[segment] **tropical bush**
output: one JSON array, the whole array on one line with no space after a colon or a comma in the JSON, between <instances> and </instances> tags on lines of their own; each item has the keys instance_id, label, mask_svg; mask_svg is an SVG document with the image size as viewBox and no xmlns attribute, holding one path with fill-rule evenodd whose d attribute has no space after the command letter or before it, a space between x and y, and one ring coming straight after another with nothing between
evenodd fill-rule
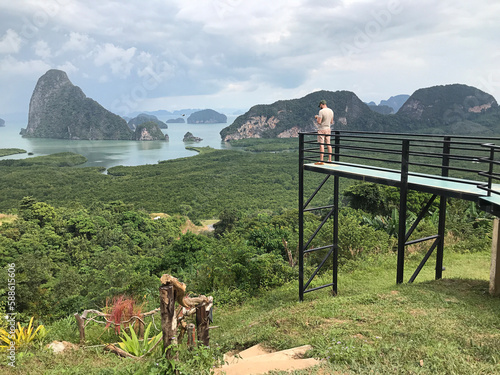
<instances>
[{"instance_id":1,"label":"tropical bush","mask_svg":"<svg viewBox=\"0 0 500 375\"><path fill-rule=\"evenodd\" d=\"M162 332L158 333L157 335L150 338L149 336L152 325L150 322L144 332L144 337L141 341L137 336L134 329L130 329L130 335L128 335L124 329L122 332L122 336L119 338L123 341L118 344L121 349L137 357L140 357L151 353L151 352L158 344L162 337Z\"/></svg>"},{"instance_id":2,"label":"tropical bush","mask_svg":"<svg viewBox=\"0 0 500 375\"><path fill-rule=\"evenodd\" d=\"M33 321L34 317L31 317L27 327L21 326L20 322L17 322L17 326L13 332L4 328L0 328L0 340L6 345L0 345L0 351L5 351L9 349L11 342L14 342L16 350L24 349L32 344L34 341L42 339L46 336L46 331L43 325L40 325L35 329L33 325Z\"/></svg>"}]
</instances>

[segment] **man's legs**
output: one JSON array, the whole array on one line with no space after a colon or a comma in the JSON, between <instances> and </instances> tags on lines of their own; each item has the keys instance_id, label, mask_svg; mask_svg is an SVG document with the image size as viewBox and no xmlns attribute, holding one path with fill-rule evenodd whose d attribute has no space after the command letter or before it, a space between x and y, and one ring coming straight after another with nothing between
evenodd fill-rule
<instances>
[{"instance_id":1,"label":"man's legs","mask_svg":"<svg viewBox=\"0 0 500 375\"><path fill-rule=\"evenodd\" d=\"M324 147L325 143L327 145L328 153L328 161L331 162L332 160L332 147L330 143L330 138L331 130L329 129L322 129L318 130L318 136L317 138L320 145L320 161L323 162L324 156Z\"/></svg>"},{"instance_id":2,"label":"man's legs","mask_svg":"<svg viewBox=\"0 0 500 375\"><path fill-rule=\"evenodd\" d=\"M317 139L319 144L320 144L320 161L323 162L324 156L324 150L325 136L323 135L318 135ZM318 131L318 134L321 134L320 131Z\"/></svg>"},{"instance_id":3,"label":"man's legs","mask_svg":"<svg viewBox=\"0 0 500 375\"><path fill-rule=\"evenodd\" d=\"M328 162L331 162L332 160L332 147L330 143L330 138L332 137L328 136L324 138L326 138L327 147L329 155L328 156Z\"/></svg>"}]
</instances>

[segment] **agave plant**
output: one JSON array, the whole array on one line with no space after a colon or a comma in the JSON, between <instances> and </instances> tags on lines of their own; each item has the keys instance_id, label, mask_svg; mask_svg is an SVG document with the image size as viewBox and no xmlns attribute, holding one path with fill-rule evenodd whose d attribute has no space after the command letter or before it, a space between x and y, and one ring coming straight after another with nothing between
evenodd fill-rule
<instances>
[{"instance_id":1,"label":"agave plant","mask_svg":"<svg viewBox=\"0 0 500 375\"><path fill-rule=\"evenodd\" d=\"M133 328L130 329L130 337L124 330L122 331L123 337L119 338L123 341L119 345L121 349L135 356L139 357L148 354L156 345L162 337L162 332L155 336L153 336L150 340L149 337L152 322L151 324L150 322L145 331L144 338L141 342L138 338Z\"/></svg>"},{"instance_id":2,"label":"agave plant","mask_svg":"<svg viewBox=\"0 0 500 375\"><path fill-rule=\"evenodd\" d=\"M22 327L20 323L18 322L14 333L14 337L12 337L11 333L0 327L0 341L7 345L0 345L0 351L6 351L10 346L12 340L15 344L16 349L19 349L29 345L32 341L36 339L40 339L44 337L46 333L46 331L43 325L39 325L35 330L33 326L33 321L34 317L32 317L29 322L28 327Z\"/></svg>"}]
</instances>

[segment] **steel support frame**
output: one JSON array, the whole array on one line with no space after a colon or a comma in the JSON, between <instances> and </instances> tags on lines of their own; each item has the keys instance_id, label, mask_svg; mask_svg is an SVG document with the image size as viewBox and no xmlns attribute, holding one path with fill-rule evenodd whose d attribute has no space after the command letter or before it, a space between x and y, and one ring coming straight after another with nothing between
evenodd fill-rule
<instances>
[{"instance_id":1,"label":"steel support frame","mask_svg":"<svg viewBox=\"0 0 500 375\"><path fill-rule=\"evenodd\" d=\"M304 203L304 134L300 133L299 138L299 300L303 301L305 293L332 286L332 294L337 296L338 290L338 231L339 183L339 176L334 175L334 204L330 206L307 208L309 204L329 179L330 174L322 181L308 200ZM409 140L403 140L401 154L400 205L399 213L397 259L397 271L396 280L398 284L403 283L404 271L405 249L407 245L430 240L434 240L425 256L409 280L409 284L413 282L435 249L436 253L435 280L442 278L447 197L440 195L438 234L416 240L408 241L411 235L430 208L437 195L433 195L422 210L410 229L406 232L407 202L409 189L408 184L410 147ZM331 210L304 246L304 212L330 208ZM313 249L307 248L321 228L332 215L334 220L332 239L333 244ZM330 248L327 254L308 280L304 284L304 254L311 252L325 249ZM308 289L311 282L333 253L333 268L332 283ZM443 144L442 176L448 176L448 172L450 148L450 137L445 137ZM340 132L335 132L331 135L334 140L334 160L339 162L340 148Z\"/></svg>"},{"instance_id":2,"label":"steel support frame","mask_svg":"<svg viewBox=\"0 0 500 375\"><path fill-rule=\"evenodd\" d=\"M333 176L334 193L334 201L332 206L328 206L308 208L309 205L318 192L324 187L330 176L329 174L319 185L309 198L304 202L304 135L299 133L299 163L300 167L299 174L299 300L303 301L305 293L320 289L326 288L331 286L333 295L337 295L338 289L337 285L338 279L338 217L339 187L339 176ZM304 236L304 213L327 208L330 210L313 234L306 242ZM304 284L304 255L308 253L325 249L329 249L326 255L306 282ZM333 223L332 244L311 249L308 248L315 237L327 221L333 215ZM320 270L327 262L332 256L333 268L332 282L324 285L319 286L309 289L309 285ZM335 139L335 160L338 161L339 145L339 136L337 132Z\"/></svg>"},{"instance_id":3,"label":"steel support frame","mask_svg":"<svg viewBox=\"0 0 500 375\"><path fill-rule=\"evenodd\" d=\"M429 240L434 240L423 259L409 280L409 284L414 281L434 250L436 248L436 255L435 278L437 280L442 278L444 252L444 245L447 198L444 196L440 196L439 214L438 231L437 235L410 241L408 240L414 230L425 215L434 201L437 195L433 195L421 212L416 220L408 232L406 232L407 201L408 187L409 142L409 141L404 140L402 144L401 174L400 197L400 209L399 214L397 272L396 283L403 283L404 269L404 261L405 247L408 245ZM447 177L448 173L451 137L445 136L443 144L442 176Z\"/></svg>"}]
</instances>

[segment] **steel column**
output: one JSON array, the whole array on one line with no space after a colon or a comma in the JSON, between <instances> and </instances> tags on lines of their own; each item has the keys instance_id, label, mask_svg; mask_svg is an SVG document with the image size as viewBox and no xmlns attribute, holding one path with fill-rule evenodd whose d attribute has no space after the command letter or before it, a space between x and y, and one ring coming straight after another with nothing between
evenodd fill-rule
<instances>
[{"instance_id":1,"label":"steel column","mask_svg":"<svg viewBox=\"0 0 500 375\"><path fill-rule=\"evenodd\" d=\"M337 295L338 291L338 266L339 232L338 228L339 220L339 200L340 180L339 176L334 176L334 217L333 240L334 251L333 254L333 295ZM337 130L334 133L334 161L338 162L340 159L340 134Z\"/></svg>"},{"instance_id":2,"label":"steel column","mask_svg":"<svg viewBox=\"0 0 500 375\"><path fill-rule=\"evenodd\" d=\"M443 196L440 196L439 216L438 231L439 238L436 250L436 259L435 280L442 278L444 246L445 228L446 214L447 198Z\"/></svg>"},{"instance_id":3,"label":"steel column","mask_svg":"<svg viewBox=\"0 0 500 375\"><path fill-rule=\"evenodd\" d=\"M440 196L439 217L438 229L439 241L437 245L436 252L436 258L435 279L441 279L442 277L443 264L444 250L444 240L446 229L445 231L446 214L447 198L443 196ZM451 146L451 137L446 136L443 143L442 176L447 178L449 175L449 166Z\"/></svg>"},{"instance_id":4,"label":"steel column","mask_svg":"<svg viewBox=\"0 0 500 375\"><path fill-rule=\"evenodd\" d=\"M339 219L338 221L339 211L338 207L339 197L339 177L335 175L334 180L334 220L333 227L334 225L333 232L333 281L332 279L333 287L333 295L337 295L338 291L338 247L339 249L338 242L338 232L339 234L338 225Z\"/></svg>"},{"instance_id":5,"label":"steel column","mask_svg":"<svg viewBox=\"0 0 500 375\"><path fill-rule=\"evenodd\" d=\"M304 189L303 185L304 175L304 134L299 133L299 200L299 213L298 211L299 219L299 283L299 301L303 301L304 293L303 289L304 281L304 260L303 248L304 236L304 219L303 215L304 195Z\"/></svg>"},{"instance_id":6,"label":"steel column","mask_svg":"<svg viewBox=\"0 0 500 375\"><path fill-rule=\"evenodd\" d=\"M402 141L401 160L401 169L400 192L399 222L398 225L398 242L397 265L397 279L396 281L398 284L403 283L404 271L404 260L406 233L407 202L408 186L408 173L409 151L409 140L405 139Z\"/></svg>"}]
</instances>

